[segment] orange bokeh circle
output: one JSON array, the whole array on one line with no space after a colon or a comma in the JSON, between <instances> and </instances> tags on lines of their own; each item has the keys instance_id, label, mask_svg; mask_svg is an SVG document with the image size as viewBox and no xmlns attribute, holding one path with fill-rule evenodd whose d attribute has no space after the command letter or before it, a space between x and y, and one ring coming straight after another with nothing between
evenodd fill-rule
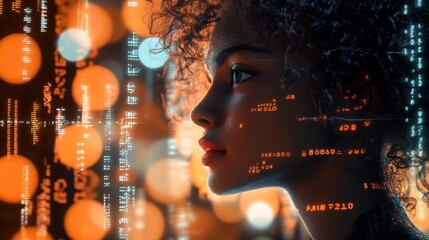
<instances>
[{"instance_id":1,"label":"orange bokeh circle","mask_svg":"<svg viewBox=\"0 0 429 240\"><path fill-rule=\"evenodd\" d=\"M410 197L417 199L416 209L411 212L407 212L408 216L413 223L415 225L421 230L425 232L429 232L429 209L421 197L421 194L415 185L411 190Z\"/></svg>"},{"instance_id":2,"label":"orange bokeh circle","mask_svg":"<svg viewBox=\"0 0 429 240\"><path fill-rule=\"evenodd\" d=\"M150 27L149 25L152 17L152 13L157 12L161 12L161 0L148 1L146 0L127 0L123 2L122 11L122 18L125 25L130 31L134 32L138 35L144 37L148 37L153 35L150 32ZM160 21L156 21L153 29L160 27L156 24L161 22Z\"/></svg>"},{"instance_id":3,"label":"orange bokeh circle","mask_svg":"<svg viewBox=\"0 0 429 240\"><path fill-rule=\"evenodd\" d=\"M80 106L82 106L86 103L89 110L94 111L99 111L107 109L113 106L117 100L119 95L119 83L115 75L108 69L104 67L96 65L93 65L77 71L77 72L72 84L72 96L75 102Z\"/></svg>"},{"instance_id":4,"label":"orange bokeh circle","mask_svg":"<svg viewBox=\"0 0 429 240\"><path fill-rule=\"evenodd\" d=\"M13 236L11 240L53 240L53 237L45 230L47 229L38 229L38 227L34 226L29 226L31 227L26 227L21 229Z\"/></svg>"},{"instance_id":5,"label":"orange bokeh circle","mask_svg":"<svg viewBox=\"0 0 429 240\"><path fill-rule=\"evenodd\" d=\"M221 223L214 215L210 209L201 207L191 206L193 207L188 207L187 211L180 211L180 209L176 210L176 217L179 218L175 221L177 222L184 218L183 215L187 216L189 224L189 228L188 232L189 239L224 239L220 238L213 237L218 235L219 227ZM209 238L206 236L212 236Z\"/></svg>"},{"instance_id":6,"label":"orange bokeh circle","mask_svg":"<svg viewBox=\"0 0 429 240\"><path fill-rule=\"evenodd\" d=\"M203 188L207 186L208 174L207 170L205 169L201 163L201 158L204 153L201 149L197 148L196 147L191 156L190 161L190 175L192 184L198 188Z\"/></svg>"},{"instance_id":7,"label":"orange bokeh circle","mask_svg":"<svg viewBox=\"0 0 429 240\"><path fill-rule=\"evenodd\" d=\"M102 204L94 200L89 199L85 199L77 202L72 205L68 208L64 217L64 227L67 234L71 239L78 240L99 240L104 238L108 231L109 230L104 228L104 209Z\"/></svg>"},{"instance_id":8,"label":"orange bokeh circle","mask_svg":"<svg viewBox=\"0 0 429 240\"><path fill-rule=\"evenodd\" d=\"M416 212L414 216L410 216L410 219L413 223L415 225L420 229L425 232L429 232L429 209L423 201L420 201L417 206L417 208ZM420 208L419 206L420 204Z\"/></svg>"},{"instance_id":9,"label":"orange bokeh circle","mask_svg":"<svg viewBox=\"0 0 429 240\"><path fill-rule=\"evenodd\" d=\"M91 49L97 49L105 45L109 42L112 37L113 31L113 22L111 17L107 11L101 7L96 4L92 3L88 3L88 8L84 10L84 5L76 5L70 9L68 17L67 26L69 28L77 28L87 32L91 42Z\"/></svg>"},{"instance_id":10,"label":"orange bokeh circle","mask_svg":"<svg viewBox=\"0 0 429 240\"><path fill-rule=\"evenodd\" d=\"M98 161L102 154L103 148L103 142L102 138L100 134L95 128L91 127L87 127L76 125L70 125L63 129L64 132L56 137L56 150L62 164L75 169L84 169L88 168L92 166Z\"/></svg>"},{"instance_id":11,"label":"orange bokeh circle","mask_svg":"<svg viewBox=\"0 0 429 240\"><path fill-rule=\"evenodd\" d=\"M5 156L0 158L0 200L9 203L20 203L23 198L30 199L37 189L38 183L39 178L37 170L35 166L30 160L25 157L18 155L14 156Z\"/></svg>"},{"instance_id":12,"label":"orange bokeh circle","mask_svg":"<svg viewBox=\"0 0 429 240\"><path fill-rule=\"evenodd\" d=\"M190 194L190 188L191 186L189 176L189 163L185 160L173 158L168 158L164 159L158 160L149 167L145 176L145 182L149 195L160 203L176 203L185 201Z\"/></svg>"},{"instance_id":13,"label":"orange bokeh circle","mask_svg":"<svg viewBox=\"0 0 429 240\"><path fill-rule=\"evenodd\" d=\"M162 211L154 204L149 202L142 199L138 199L135 204L136 206L133 212L134 214L131 220L131 225L130 223L132 229L128 236L129 240L152 239L161 239L164 233L166 224Z\"/></svg>"},{"instance_id":14,"label":"orange bokeh circle","mask_svg":"<svg viewBox=\"0 0 429 240\"><path fill-rule=\"evenodd\" d=\"M233 223L240 222L244 217L240 210L239 203L239 195L237 194L231 194L233 195L228 195L222 196L218 195L214 195L210 198L212 203L213 212L218 218L224 222L229 223Z\"/></svg>"},{"instance_id":15,"label":"orange bokeh circle","mask_svg":"<svg viewBox=\"0 0 429 240\"><path fill-rule=\"evenodd\" d=\"M0 79L12 84L23 84L28 82L34 78L40 69L42 61L42 56L40 48L37 42L27 34L15 33L7 36L0 40Z\"/></svg>"}]
</instances>

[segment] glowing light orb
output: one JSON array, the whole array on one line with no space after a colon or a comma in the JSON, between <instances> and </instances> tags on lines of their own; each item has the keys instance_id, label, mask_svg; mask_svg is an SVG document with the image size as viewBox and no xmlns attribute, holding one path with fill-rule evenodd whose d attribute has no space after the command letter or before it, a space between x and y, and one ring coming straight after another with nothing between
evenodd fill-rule
<instances>
[{"instance_id":1,"label":"glowing light orb","mask_svg":"<svg viewBox=\"0 0 429 240\"><path fill-rule=\"evenodd\" d=\"M63 57L69 61L76 62L74 61L79 61L87 57L90 51L91 47L91 42L87 33L82 30L75 28L71 28L61 33L57 43L58 50Z\"/></svg>"},{"instance_id":2,"label":"glowing light orb","mask_svg":"<svg viewBox=\"0 0 429 240\"><path fill-rule=\"evenodd\" d=\"M259 202L259 201L250 205L250 206L246 215L246 217L249 222L254 228L259 229L265 229L270 226L274 218L274 216L272 208L265 202Z\"/></svg>"},{"instance_id":3,"label":"glowing light orb","mask_svg":"<svg viewBox=\"0 0 429 240\"><path fill-rule=\"evenodd\" d=\"M123 3L121 14L122 12L122 19L125 25L130 31L134 32L140 36L145 37L151 36L149 23L151 22L152 13L157 12L161 12L161 5L162 1L160 0L146 1L148 0L127 0ZM154 24L153 29L157 29L162 21L155 21Z\"/></svg>"},{"instance_id":4,"label":"glowing light orb","mask_svg":"<svg viewBox=\"0 0 429 240\"><path fill-rule=\"evenodd\" d=\"M271 223L272 219L278 214L280 206L279 194L277 188L265 188L261 189L258 189L247 192L242 193L239 202L239 207L241 211L246 217L252 226L256 228L261 229L268 227Z\"/></svg>"},{"instance_id":5,"label":"glowing light orb","mask_svg":"<svg viewBox=\"0 0 429 240\"><path fill-rule=\"evenodd\" d=\"M428 222L429 216L429 209L421 197L421 194L416 187L413 187L410 194L410 197L417 199L417 203L416 208L413 212L407 212L408 216L413 223L414 224L421 230L427 233L429 232L429 220Z\"/></svg>"},{"instance_id":6,"label":"glowing light orb","mask_svg":"<svg viewBox=\"0 0 429 240\"><path fill-rule=\"evenodd\" d=\"M231 223L240 222L244 217L240 210L239 205L239 201L238 194L232 194L234 195L219 196L215 195L211 197L211 200L214 214L222 221L227 223Z\"/></svg>"},{"instance_id":7,"label":"glowing light orb","mask_svg":"<svg viewBox=\"0 0 429 240\"><path fill-rule=\"evenodd\" d=\"M87 32L91 45L91 49L97 49L107 44L110 40L112 36L113 30L113 22L108 12L104 9L96 4L89 2L86 10L83 5L79 5L77 4L68 11L69 13L68 20L67 24L68 28L78 28L82 30Z\"/></svg>"},{"instance_id":8,"label":"glowing light orb","mask_svg":"<svg viewBox=\"0 0 429 240\"><path fill-rule=\"evenodd\" d=\"M159 208L155 205L149 202L142 200L137 200L133 218L131 218L131 224L132 229L128 236L129 240L152 239L161 239L165 230L165 220L163 214Z\"/></svg>"},{"instance_id":9,"label":"glowing light orb","mask_svg":"<svg viewBox=\"0 0 429 240\"><path fill-rule=\"evenodd\" d=\"M266 236L260 236L253 239L254 240L273 240L273 238Z\"/></svg>"},{"instance_id":10,"label":"glowing light orb","mask_svg":"<svg viewBox=\"0 0 429 240\"><path fill-rule=\"evenodd\" d=\"M146 67L155 69L156 68L162 67L168 59L169 56L168 53L163 50L164 45L161 39L156 37L152 37L145 39L140 45L138 51L138 55L140 60L143 64Z\"/></svg>"},{"instance_id":11,"label":"glowing light orb","mask_svg":"<svg viewBox=\"0 0 429 240\"><path fill-rule=\"evenodd\" d=\"M67 210L64 219L64 227L67 234L71 239L86 240L100 240L104 238L108 231L108 229L104 229L104 209L102 204L94 200L89 199L85 199L77 202L70 206Z\"/></svg>"},{"instance_id":12,"label":"glowing light orb","mask_svg":"<svg viewBox=\"0 0 429 240\"><path fill-rule=\"evenodd\" d=\"M119 94L119 83L115 75L108 69L104 67L96 65L93 65L77 71L77 72L72 84L72 96L75 102L80 106L82 106L86 103L89 110L94 111L99 111L107 109L113 106L116 102L118 98Z\"/></svg>"},{"instance_id":13,"label":"glowing light orb","mask_svg":"<svg viewBox=\"0 0 429 240\"><path fill-rule=\"evenodd\" d=\"M145 144L141 141L135 138L133 140L133 149L130 153L129 157L129 161L132 168L143 175L146 169L147 155L147 145Z\"/></svg>"},{"instance_id":14,"label":"glowing light orb","mask_svg":"<svg viewBox=\"0 0 429 240\"><path fill-rule=\"evenodd\" d=\"M173 203L182 202L189 196L190 192L189 165L187 161L179 159L171 158L155 161L149 168L145 176L146 180L145 182L149 195L159 202L164 203Z\"/></svg>"},{"instance_id":15,"label":"glowing light orb","mask_svg":"<svg viewBox=\"0 0 429 240\"><path fill-rule=\"evenodd\" d=\"M183 222L184 224L188 223L190 231L189 232L189 239L226 239L224 238L220 238L214 237L219 234L216 232L219 230L218 226L220 225L220 221L214 216L213 212L206 208L198 207L188 207L188 209L177 209L176 216L176 222ZM187 217L187 221L183 221L184 215Z\"/></svg>"},{"instance_id":16,"label":"glowing light orb","mask_svg":"<svg viewBox=\"0 0 429 240\"><path fill-rule=\"evenodd\" d=\"M37 170L33 163L25 157L18 155L9 157L5 156L0 158L0 200L9 203L20 203L23 196L20 194L24 194L25 198L30 199L37 189L38 183L39 178Z\"/></svg>"},{"instance_id":17,"label":"glowing light orb","mask_svg":"<svg viewBox=\"0 0 429 240\"><path fill-rule=\"evenodd\" d=\"M142 175L144 175L149 167L158 160L168 158L168 150L169 138L163 138L153 142L153 138L150 138L148 142L146 139L142 139L140 135L136 135L133 141L133 146L135 146L132 151L130 157L130 163L132 167L136 170ZM139 134L147 134L147 132L151 131L155 128L151 127L150 129L145 128L141 130L138 129L139 126L136 126ZM145 124L148 122L144 120Z\"/></svg>"},{"instance_id":18,"label":"glowing light orb","mask_svg":"<svg viewBox=\"0 0 429 240\"><path fill-rule=\"evenodd\" d=\"M205 169L201 163L201 158L204 152L197 144L195 144L198 140L203 134L203 129L194 127L195 125L189 129L184 129L182 123L175 134L176 139L177 137L178 147L178 151L182 153L187 150L181 150L181 148L187 148L185 147L191 148L190 165L190 169L191 181L193 185L200 189L207 188L208 175L208 171ZM189 134L184 134L186 130L192 134L190 138ZM188 142L195 143L191 146L187 146ZM185 138L185 140L182 139Z\"/></svg>"},{"instance_id":19,"label":"glowing light orb","mask_svg":"<svg viewBox=\"0 0 429 240\"><path fill-rule=\"evenodd\" d=\"M70 125L63 129L64 133L56 137L56 149L61 163L69 167L76 169L83 169L88 168L94 165L99 159L102 153L103 149L103 144L102 137L96 129L92 127L87 127L75 125Z\"/></svg>"},{"instance_id":20,"label":"glowing light orb","mask_svg":"<svg viewBox=\"0 0 429 240\"><path fill-rule=\"evenodd\" d=\"M192 153L199 149L198 145L196 144L195 144L203 134L203 132L202 128L197 127L190 119L184 119L179 123L175 123L175 127L174 136L177 142L177 149L179 153L186 157L191 157Z\"/></svg>"},{"instance_id":21,"label":"glowing light orb","mask_svg":"<svg viewBox=\"0 0 429 240\"><path fill-rule=\"evenodd\" d=\"M11 240L53 240L53 238L46 230L46 228L37 228L36 226L32 226L30 227L26 227L22 229L21 229L13 236Z\"/></svg>"},{"instance_id":22,"label":"glowing light orb","mask_svg":"<svg viewBox=\"0 0 429 240\"><path fill-rule=\"evenodd\" d=\"M280 203L278 193L278 189L276 188L261 188L263 189L258 189L242 193L239 202L240 200L240 208L243 214L247 213L249 208L254 202L258 202L261 201L266 203L271 206L272 211L276 215L279 211Z\"/></svg>"},{"instance_id":23,"label":"glowing light orb","mask_svg":"<svg viewBox=\"0 0 429 240\"><path fill-rule=\"evenodd\" d=\"M197 148L195 148L190 160L190 172L191 180L192 184L198 188L201 188L206 186L207 185L208 177L208 173L201 163L201 158L204 153L201 149Z\"/></svg>"},{"instance_id":24,"label":"glowing light orb","mask_svg":"<svg viewBox=\"0 0 429 240\"><path fill-rule=\"evenodd\" d=\"M7 36L0 40L0 79L12 84L23 84L32 80L36 75L41 67L42 57L40 48L37 42L27 34L14 33Z\"/></svg>"},{"instance_id":25,"label":"glowing light orb","mask_svg":"<svg viewBox=\"0 0 429 240\"><path fill-rule=\"evenodd\" d=\"M419 201L421 202L418 202L417 208L415 216L409 216L412 222L421 230L427 233L429 232L429 224L428 220L429 216L429 209L428 209L423 201Z\"/></svg>"}]
</instances>

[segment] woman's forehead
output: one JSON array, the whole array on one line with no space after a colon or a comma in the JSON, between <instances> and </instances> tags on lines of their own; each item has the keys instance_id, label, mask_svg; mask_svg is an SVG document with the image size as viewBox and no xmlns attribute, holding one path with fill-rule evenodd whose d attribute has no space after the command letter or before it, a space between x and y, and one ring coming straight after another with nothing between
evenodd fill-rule
<instances>
[{"instance_id":1,"label":"woman's forehead","mask_svg":"<svg viewBox=\"0 0 429 240\"><path fill-rule=\"evenodd\" d=\"M274 52L285 50L286 43L284 37L279 37L273 38L273 30L263 28L262 26L267 24L261 24L261 21L271 21L269 16L255 16L254 12L258 12L255 9L251 10L247 7L243 6L245 2L233 0L234 1L226 1L222 6L219 12L220 21L216 22L212 32L212 37L210 43L210 47L211 51L221 51L224 49L237 45L251 45L269 49Z\"/></svg>"},{"instance_id":2,"label":"woman's forehead","mask_svg":"<svg viewBox=\"0 0 429 240\"><path fill-rule=\"evenodd\" d=\"M249 26L245 19L234 19L224 18L214 26L209 46L208 55L206 60L215 60L220 53L231 50L249 50L261 53L271 53L275 55L283 55L286 43L280 39L273 39L269 36L263 36L263 33L253 31Z\"/></svg>"}]
</instances>

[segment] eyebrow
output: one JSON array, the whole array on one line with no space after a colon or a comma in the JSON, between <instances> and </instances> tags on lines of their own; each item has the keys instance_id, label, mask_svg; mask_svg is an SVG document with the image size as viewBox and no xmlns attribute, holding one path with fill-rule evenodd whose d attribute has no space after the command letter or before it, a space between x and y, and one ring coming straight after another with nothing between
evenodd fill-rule
<instances>
[{"instance_id":1,"label":"eyebrow","mask_svg":"<svg viewBox=\"0 0 429 240\"><path fill-rule=\"evenodd\" d=\"M225 60L235 53L241 51L251 51L263 53L272 53L271 51L266 48L249 44L238 44L225 49L220 52L214 57L216 66L217 67L221 66Z\"/></svg>"}]
</instances>

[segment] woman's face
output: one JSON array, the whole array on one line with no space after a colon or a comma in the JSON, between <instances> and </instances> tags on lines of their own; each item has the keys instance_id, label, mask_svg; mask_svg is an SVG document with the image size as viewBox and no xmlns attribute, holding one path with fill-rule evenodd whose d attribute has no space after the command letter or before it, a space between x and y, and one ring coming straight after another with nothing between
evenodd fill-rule
<instances>
[{"instance_id":1,"label":"woman's face","mask_svg":"<svg viewBox=\"0 0 429 240\"><path fill-rule=\"evenodd\" d=\"M209 188L216 193L229 193L262 187L283 185L284 182L291 183L305 177L318 165L314 160L300 156L303 150L323 148L326 134L324 128L316 121L299 121L302 117L310 118L319 116L311 100L311 82L305 74L286 88L282 88L280 79L285 65L284 58L284 49L287 43L281 40L255 40L254 34L248 31L246 17L234 11L234 6L224 6L222 21L215 26L206 63L212 77L209 90L192 112L192 120L205 130L199 144L205 152L201 162L209 169Z\"/></svg>"}]
</instances>

